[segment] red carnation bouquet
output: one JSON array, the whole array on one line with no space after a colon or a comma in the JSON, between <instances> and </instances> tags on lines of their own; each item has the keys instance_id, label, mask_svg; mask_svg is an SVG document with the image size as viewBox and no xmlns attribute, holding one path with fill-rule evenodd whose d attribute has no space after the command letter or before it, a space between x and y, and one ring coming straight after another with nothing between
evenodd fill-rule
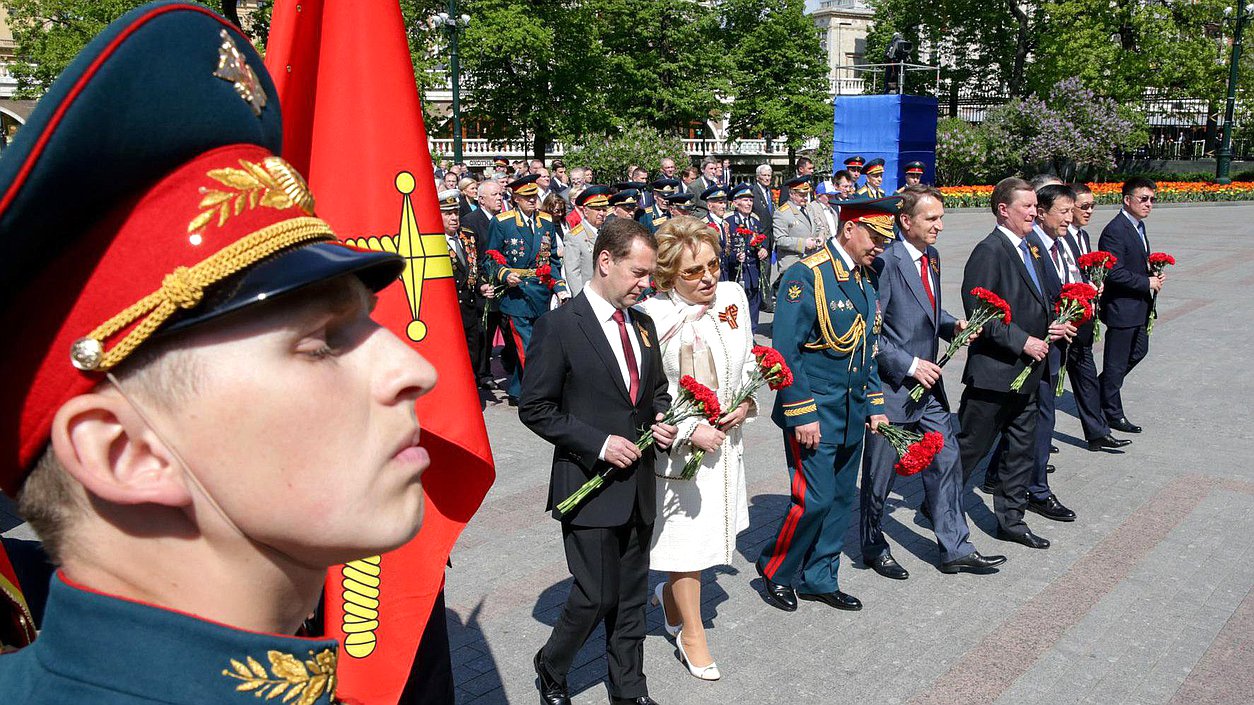
<instances>
[{"instance_id":1,"label":"red carnation bouquet","mask_svg":"<svg viewBox=\"0 0 1254 705\"><path fill-rule=\"evenodd\" d=\"M904 476L914 475L927 468L944 446L944 438L942 433L931 431L922 434L883 422L877 428L876 432L883 436L893 447L900 458L893 468L897 474Z\"/></svg>"},{"instance_id":2,"label":"red carnation bouquet","mask_svg":"<svg viewBox=\"0 0 1254 705\"><path fill-rule=\"evenodd\" d=\"M506 258L499 250L487 250L485 254L490 259L500 266L504 266L506 263Z\"/></svg>"},{"instance_id":3,"label":"red carnation bouquet","mask_svg":"<svg viewBox=\"0 0 1254 705\"><path fill-rule=\"evenodd\" d=\"M971 292L979 301L966 326L962 331L955 332L947 349L937 363L942 368L960 348L970 343L971 340L986 323L999 318L1007 325L1012 321L1010 306L1006 301L988 289L981 287L974 287ZM922 397L926 390L921 383L917 383L910 393L910 398L917 403Z\"/></svg>"},{"instance_id":4,"label":"red carnation bouquet","mask_svg":"<svg viewBox=\"0 0 1254 705\"><path fill-rule=\"evenodd\" d=\"M782 355L772 347L758 345L752 348L752 353L756 359L756 366L749 379L733 393L727 407L729 412L735 409L749 398L765 384L775 391L790 386L793 382L793 376ZM678 479L691 481L699 469L706 452L701 449L696 449L686 463ZM710 420L711 425L716 425L717 418Z\"/></svg>"},{"instance_id":5,"label":"red carnation bouquet","mask_svg":"<svg viewBox=\"0 0 1254 705\"><path fill-rule=\"evenodd\" d=\"M1091 319L1094 313L1093 301L1097 295L1097 291L1092 285L1085 283L1072 283L1063 285L1055 305L1056 316L1053 323L1058 324L1071 323L1075 325L1081 325ZM1037 362L1033 361L1026 365L1024 370L1010 384L1010 391L1020 391ZM1060 372L1059 389L1066 373Z\"/></svg>"},{"instance_id":6,"label":"red carnation bouquet","mask_svg":"<svg viewBox=\"0 0 1254 705\"><path fill-rule=\"evenodd\" d=\"M762 245L765 241L766 237L764 233L756 233L750 238L749 243L750 247L758 247Z\"/></svg>"},{"instance_id":7,"label":"red carnation bouquet","mask_svg":"<svg viewBox=\"0 0 1254 705\"><path fill-rule=\"evenodd\" d=\"M672 426L691 417L705 416L713 425L722 414L718 399L714 391L696 381L691 375L685 375L680 380L680 388L678 397L659 422ZM566 514L572 511L590 494L604 485L606 480L617 468L609 466L606 470L588 480L581 487L555 507L559 513ZM634 445L643 451L654 443L654 436L651 428L645 428Z\"/></svg>"},{"instance_id":8,"label":"red carnation bouquet","mask_svg":"<svg viewBox=\"0 0 1254 705\"><path fill-rule=\"evenodd\" d=\"M1117 262L1118 258L1110 252L1098 250L1080 256L1077 261L1078 266L1095 287L1101 288L1107 275ZM1094 341L1101 341L1101 323L1097 320L1100 309L1100 301L1095 299L1094 326Z\"/></svg>"},{"instance_id":9,"label":"red carnation bouquet","mask_svg":"<svg viewBox=\"0 0 1254 705\"><path fill-rule=\"evenodd\" d=\"M556 280L552 276L552 269L551 265L545 264L536 268L536 277L541 285L545 286L551 290L556 286Z\"/></svg>"},{"instance_id":10,"label":"red carnation bouquet","mask_svg":"<svg viewBox=\"0 0 1254 705\"><path fill-rule=\"evenodd\" d=\"M1149 255L1149 274L1152 276L1161 276L1164 272L1167 266L1175 265L1177 260L1171 255L1164 252L1154 252ZM1152 333L1157 316L1156 307L1158 292L1154 292L1152 297L1150 313L1147 328L1147 335L1153 334Z\"/></svg>"}]
</instances>

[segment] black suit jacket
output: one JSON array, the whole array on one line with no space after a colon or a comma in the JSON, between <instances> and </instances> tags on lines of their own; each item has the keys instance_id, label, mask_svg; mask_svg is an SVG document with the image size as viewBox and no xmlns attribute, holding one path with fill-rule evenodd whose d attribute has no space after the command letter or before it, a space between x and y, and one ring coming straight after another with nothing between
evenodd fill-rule
<instances>
[{"instance_id":1,"label":"black suit jacket","mask_svg":"<svg viewBox=\"0 0 1254 705\"><path fill-rule=\"evenodd\" d=\"M763 186L755 180L752 186L752 191L754 199L753 211L758 217L762 224L763 230L767 237L765 245L769 252L774 250L773 215L774 209L770 201L770 188ZM766 192L764 196L763 192L764 187Z\"/></svg>"},{"instance_id":2,"label":"black suit jacket","mask_svg":"<svg viewBox=\"0 0 1254 705\"><path fill-rule=\"evenodd\" d=\"M1063 283L1053 265L1051 259L1050 248L1052 241L1042 237L1035 231L1029 235L1029 243L1036 245L1041 255L1041 261L1044 274L1042 281L1049 304L1049 321L1055 319L1054 306L1058 300ZM1048 359L1050 376L1056 375L1062 365L1064 343L1062 339L1051 344Z\"/></svg>"},{"instance_id":3,"label":"black suit jacket","mask_svg":"<svg viewBox=\"0 0 1254 705\"><path fill-rule=\"evenodd\" d=\"M1149 285L1148 252L1137 230L1121 210L1103 230L1099 240L1099 249L1110 252L1116 257L1117 261L1105 280L1102 301L1102 321L1112 328L1129 328L1147 325L1152 292Z\"/></svg>"},{"instance_id":4,"label":"black suit jacket","mask_svg":"<svg viewBox=\"0 0 1254 705\"><path fill-rule=\"evenodd\" d=\"M1007 392L1013 380L1032 359L1022 352L1029 336L1046 339L1052 315L1052 304L1032 284L1019 253L1002 231L996 229L976 246L966 264L962 288L963 304L969 319L980 301L970 293L976 287L986 288L1006 300L1012 310L1012 321L1007 325L997 318L985 325L981 334L970 346L963 376L963 384L992 391ZM1034 391L1046 366L1037 364L1021 390ZM1045 287L1044 263L1038 257L1031 259L1039 279Z\"/></svg>"},{"instance_id":5,"label":"black suit jacket","mask_svg":"<svg viewBox=\"0 0 1254 705\"><path fill-rule=\"evenodd\" d=\"M632 405L612 348L583 291L568 303L539 317L526 353L518 417L528 428L555 446L553 457L547 509L551 510L589 479L611 466L597 458L610 434L636 440L643 429L651 425L657 413L668 410L671 403L654 323L649 317L635 310L630 311L631 327L640 344L640 396ZM569 514L554 517L575 526L590 527L622 526L630 522L634 507L643 521L652 523L655 516L655 450L649 448L634 466L613 471L605 485Z\"/></svg>"},{"instance_id":6,"label":"black suit jacket","mask_svg":"<svg viewBox=\"0 0 1254 705\"><path fill-rule=\"evenodd\" d=\"M489 236L490 219L485 209L481 207L466 215L461 221L462 227L474 231L478 258L481 262L485 254Z\"/></svg>"},{"instance_id":7,"label":"black suit jacket","mask_svg":"<svg viewBox=\"0 0 1254 705\"><path fill-rule=\"evenodd\" d=\"M1072 257L1077 263L1082 253L1091 252L1091 246L1088 234L1083 229L1079 229L1076 235L1068 234L1064 236L1063 241L1069 249ZM1095 321L1091 320L1078 328L1076 337L1072 344L1091 346L1094 342ZM1092 283L1090 278L1080 268L1080 279L1085 283ZM1081 250L1081 241L1084 245Z\"/></svg>"}]
</instances>

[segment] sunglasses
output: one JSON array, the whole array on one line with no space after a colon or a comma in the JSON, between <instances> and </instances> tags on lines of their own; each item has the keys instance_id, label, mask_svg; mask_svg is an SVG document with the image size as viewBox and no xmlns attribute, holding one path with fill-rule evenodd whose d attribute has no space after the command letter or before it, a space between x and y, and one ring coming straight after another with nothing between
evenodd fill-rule
<instances>
[{"instance_id":1,"label":"sunglasses","mask_svg":"<svg viewBox=\"0 0 1254 705\"><path fill-rule=\"evenodd\" d=\"M706 265L687 269L678 273L678 276L685 281L695 281L703 278L707 272L716 277L720 274L721 270L720 264L717 259L711 261Z\"/></svg>"},{"instance_id":2,"label":"sunglasses","mask_svg":"<svg viewBox=\"0 0 1254 705\"><path fill-rule=\"evenodd\" d=\"M1136 197L1137 202L1142 203L1156 203L1156 197L1151 195L1144 195Z\"/></svg>"},{"instance_id":3,"label":"sunglasses","mask_svg":"<svg viewBox=\"0 0 1254 705\"><path fill-rule=\"evenodd\" d=\"M1085 204L1080 204L1076 205L1077 209L1085 211L1092 211L1095 207L1095 203L1087 203Z\"/></svg>"}]
</instances>

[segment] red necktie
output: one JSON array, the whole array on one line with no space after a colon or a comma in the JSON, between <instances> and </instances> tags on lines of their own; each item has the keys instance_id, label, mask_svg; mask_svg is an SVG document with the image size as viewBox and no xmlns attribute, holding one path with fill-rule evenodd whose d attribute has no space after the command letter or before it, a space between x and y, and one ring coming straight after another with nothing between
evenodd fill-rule
<instances>
[{"instance_id":1,"label":"red necktie","mask_svg":"<svg viewBox=\"0 0 1254 705\"><path fill-rule=\"evenodd\" d=\"M613 320L617 322L629 376L629 395L633 404L638 401L640 381L634 350L631 344L628 331L625 322L624 311L616 308L613 315Z\"/></svg>"},{"instance_id":2,"label":"red necktie","mask_svg":"<svg viewBox=\"0 0 1254 705\"><path fill-rule=\"evenodd\" d=\"M921 262L920 273L924 290L926 293L934 311L936 307L936 302L932 287L930 280L931 278L928 273L929 259L926 255L922 255Z\"/></svg>"}]
</instances>

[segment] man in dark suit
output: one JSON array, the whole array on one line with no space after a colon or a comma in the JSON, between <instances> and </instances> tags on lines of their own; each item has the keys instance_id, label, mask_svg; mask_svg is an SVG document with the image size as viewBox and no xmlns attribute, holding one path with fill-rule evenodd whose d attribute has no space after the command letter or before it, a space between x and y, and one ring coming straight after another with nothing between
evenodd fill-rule
<instances>
[{"instance_id":1,"label":"man in dark suit","mask_svg":"<svg viewBox=\"0 0 1254 705\"><path fill-rule=\"evenodd\" d=\"M1035 436L1032 471L1027 490L1027 509L1052 520L1067 522L1074 521L1077 515L1059 501L1049 484L1048 476L1055 468L1049 463L1056 417L1056 388L1068 341L1064 338L1051 342L1038 387L1035 403L1038 415ZM1062 183L1049 183L1036 189L1038 220L1028 238L1029 245L1035 247L1044 263L1042 282L1047 302L1057 301L1063 285L1080 281L1078 265L1070 259L1062 239L1071 221L1075 194ZM988 465L984 490L995 495L1001 464L1009 444L1004 436Z\"/></svg>"},{"instance_id":2,"label":"man in dark suit","mask_svg":"<svg viewBox=\"0 0 1254 705\"><path fill-rule=\"evenodd\" d=\"M1102 297L1101 320L1107 325L1103 370L1100 377L1102 411L1111 428L1128 433L1139 433L1142 429L1127 419L1121 397L1121 389L1127 374L1144 358L1148 351L1147 324L1152 298L1163 286L1166 276L1150 276L1148 266L1149 245L1143 220L1150 215L1155 202L1156 184L1145 177L1132 177L1122 185L1123 208L1103 230L1099 242L1099 249L1111 252L1118 260L1106 279Z\"/></svg>"},{"instance_id":3,"label":"man in dark suit","mask_svg":"<svg viewBox=\"0 0 1254 705\"><path fill-rule=\"evenodd\" d=\"M1095 340L1095 321L1090 321L1078 329L1077 336L1068 349L1065 363L1083 432L1090 451L1096 452L1106 449L1115 449L1128 446L1131 440L1114 438L1100 406L1100 387L1093 355L1093 347ZM1095 198L1089 186L1081 181L1070 185L1076 195L1073 222L1064 241L1074 262L1093 251L1089 234L1085 229L1094 212ZM1091 283L1087 275L1081 270L1083 281Z\"/></svg>"},{"instance_id":4,"label":"man in dark suit","mask_svg":"<svg viewBox=\"0 0 1254 705\"><path fill-rule=\"evenodd\" d=\"M753 202L753 213L757 216L766 235L765 248L769 254L774 252L773 218L776 205L771 193L771 187L773 179L773 168L768 164L761 164L755 170L755 180L752 186ZM774 312L774 302L771 285L773 281L772 262L768 260L762 264L763 279L762 284L763 300L760 309L767 312Z\"/></svg>"},{"instance_id":5,"label":"man in dark suit","mask_svg":"<svg viewBox=\"0 0 1254 705\"><path fill-rule=\"evenodd\" d=\"M914 186L903 189L897 219L901 239L890 243L873 264L878 276L878 295L883 319L876 357L884 395L884 412L890 422L918 432L936 431L944 435L946 444L934 462L921 475L925 490L924 511L932 522L940 551L941 571L948 573L966 572L989 573L1006 560L1003 556L981 556L971 543L961 500L963 489L960 458L938 359L938 338L949 339L967 327L967 321L957 319L942 308L939 256L934 244L943 228L944 205L941 193L933 187ZM867 432L862 468L860 537L863 560L879 574L894 579L908 579L908 571L895 561L881 530L886 498L892 489L896 475L893 469L898 457L891 444L879 434ZM928 389L917 403L909 395L918 383Z\"/></svg>"},{"instance_id":6,"label":"man in dark suit","mask_svg":"<svg viewBox=\"0 0 1254 705\"><path fill-rule=\"evenodd\" d=\"M459 208L459 191L448 190L440 193L439 198L445 236L453 269L455 288L472 368L478 370L484 368L485 345L482 321L486 300L485 295L492 291L492 287L481 279L474 232L460 223ZM480 387L487 387L489 380L480 377L478 381Z\"/></svg>"},{"instance_id":7,"label":"man in dark suit","mask_svg":"<svg viewBox=\"0 0 1254 705\"><path fill-rule=\"evenodd\" d=\"M1012 176L997 183L992 196L992 208L998 227L976 246L966 264L962 289L965 309L969 317L981 301L970 292L977 287L984 287L1004 299L1011 306L1012 322L1008 324L997 318L984 326L981 336L971 344L963 377L965 386L959 410L960 430L958 437L965 484L1001 433L1007 437L1007 451L994 497L994 510L998 523L997 537L1033 548L1048 548L1049 542L1033 533L1023 520L1027 496L1027 485L1032 474L1038 413L1035 403L1039 381L1047 365L1039 363L1047 357L1051 340L1074 333L1074 326L1052 324L1052 303L1045 296L1042 254L1026 240L1036 220L1036 195L1028 183ZM1020 392L1009 391L1010 383L1030 363L1033 369Z\"/></svg>"},{"instance_id":8,"label":"man in dark suit","mask_svg":"<svg viewBox=\"0 0 1254 705\"><path fill-rule=\"evenodd\" d=\"M656 263L656 243L643 225L622 217L604 225L594 246L595 272L585 288L570 303L539 318L527 357L519 416L527 427L555 446L547 507L561 523L567 562L574 582L563 612L550 637L534 658L542 701L549 705L570 704L565 678L579 649L601 620L605 620L611 702L651 705L642 666L649 549L655 512L654 449L639 450L634 444L645 424L660 419L671 404L654 324L650 318L629 308L647 288ZM554 507L590 479L613 466L605 485L568 514L559 514ZM675 438L677 427L654 422L652 426L657 448L667 450Z\"/></svg>"}]
</instances>

